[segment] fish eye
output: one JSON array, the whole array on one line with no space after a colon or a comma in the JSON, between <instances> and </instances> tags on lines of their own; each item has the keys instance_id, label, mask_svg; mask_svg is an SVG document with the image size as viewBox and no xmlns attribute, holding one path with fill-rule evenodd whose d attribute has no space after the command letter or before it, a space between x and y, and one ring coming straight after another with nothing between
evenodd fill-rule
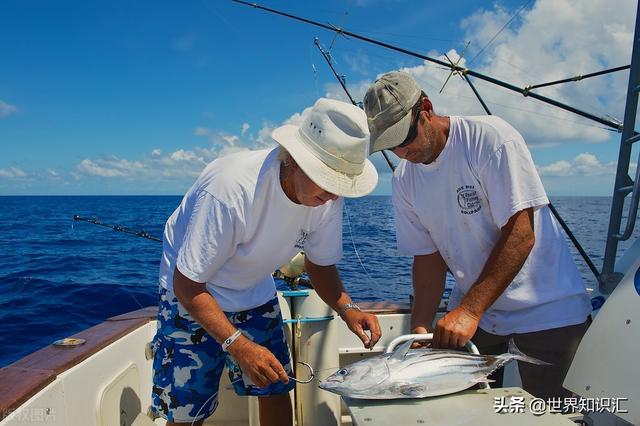
<instances>
[{"instance_id":1,"label":"fish eye","mask_svg":"<svg viewBox=\"0 0 640 426\"><path fill-rule=\"evenodd\" d=\"M338 371L337 374L342 376L346 376L348 373L349 372L345 369L342 369Z\"/></svg>"}]
</instances>

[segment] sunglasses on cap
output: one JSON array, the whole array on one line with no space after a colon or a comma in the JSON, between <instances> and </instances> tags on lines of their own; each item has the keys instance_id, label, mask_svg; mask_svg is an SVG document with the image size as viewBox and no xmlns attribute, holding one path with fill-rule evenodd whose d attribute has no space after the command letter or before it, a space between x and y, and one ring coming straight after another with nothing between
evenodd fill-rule
<instances>
[{"instance_id":1,"label":"sunglasses on cap","mask_svg":"<svg viewBox=\"0 0 640 426\"><path fill-rule=\"evenodd\" d=\"M419 99L412 109L413 115L413 120L408 133L404 141L400 144L391 149L393 149L406 147L407 145L411 144L417 135L418 116L421 110L420 105L421 103Z\"/></svg>"}]
</instances>

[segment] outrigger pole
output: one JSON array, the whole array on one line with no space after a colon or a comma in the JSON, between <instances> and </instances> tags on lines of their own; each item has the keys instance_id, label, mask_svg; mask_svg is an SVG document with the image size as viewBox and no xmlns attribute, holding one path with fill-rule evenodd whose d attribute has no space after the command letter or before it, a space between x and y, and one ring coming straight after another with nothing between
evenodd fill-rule
<instances>
[{"instance_id":1,"label":"outrigger pole","mask_svg":"<svg viewBox=\"0 0 640 426\"><path fill-rule=\"evenodd\" d=\"M586 112L560 102L548 97L532 92L530 87L521 88L509 83L494 78L478 72L433 58L377 40L356 34L334 26L325 24L305 18L262 6L257 4L241 0L231 0L231 1L292 19L323 28L341 35L352 37L357 39L430 62L443 66L463 75L469 75L521 94L526 97L530 97L584 117L605 125L619 132L622 132L622 124L618 122Z\"/></svg>"},{"instance_id":2,"label":"outrigger pole","mask_svg":"<svg viewBox=\"0 0 640 426\"><path fill-rule=\"evenodd\" d=\"M549 208L585 262L594 275L597 280L600 275L600 273L569 227L560 215L556 208L549 202ZM317 37L316 37L313 42L318 48L327 62L337 80L339 81L343 89L348 97L354 105L358 105L353 98L347 88L344 75L339 75L333 66L330 54L323 49ZM488 115L492 115L492 114L466 73L463 77L473 91L479 101ZM393 172L395 168L384 151L382 151L383 155Z\"/></svg>"}]
</instances>

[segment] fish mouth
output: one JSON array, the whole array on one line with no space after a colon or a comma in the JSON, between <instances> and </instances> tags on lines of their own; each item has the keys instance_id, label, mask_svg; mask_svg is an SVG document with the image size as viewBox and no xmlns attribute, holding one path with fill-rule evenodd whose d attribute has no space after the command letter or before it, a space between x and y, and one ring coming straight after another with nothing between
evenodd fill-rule
<instances>
[{"instance_id":1,"label":"fish mouth","mask_svg":"<svg viewBox=\"0 0 640 426\"><path fill-rule=\"evenodd\" d=\"M323 380L319 383L319 387L322 389L328 390L336 387L340 385L341 382L337 380L333 380L330 378L326 378L328 379Z\"/></svg>"},{"instance_id":2,"label":"fish mouth","mask_svg":"<svg viewBox=\"0 0 640 426\"><path fill-rule=\"evenodd\" d=\"M330 391L331 392L338 393L342 387L343 381L338 378L335 378L329 377L319 382L318 387L324 390Z\"/></svg>"}]
</instances>

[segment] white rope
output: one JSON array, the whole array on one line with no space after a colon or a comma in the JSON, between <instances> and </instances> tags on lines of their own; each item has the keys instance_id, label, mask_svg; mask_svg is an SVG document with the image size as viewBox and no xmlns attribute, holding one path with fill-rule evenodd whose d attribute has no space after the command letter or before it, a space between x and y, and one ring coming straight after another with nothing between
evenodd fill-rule
<instances>
[{"instance_id":1,"label":"white rope","mask_svg":"<svg viewBox=\"0 0 640 426\"><path fill-rule=\"evenodd\" d=\"M353 234L350 218L349 210L346 199L344 204L345 208L345 212L347 217L347 221L349 229L349 232L353 248L357 259L362 268L366 274L373 283L378 284L377 280L373 278L363 263L356 246Z\"/></svg>"}]
</instances>

